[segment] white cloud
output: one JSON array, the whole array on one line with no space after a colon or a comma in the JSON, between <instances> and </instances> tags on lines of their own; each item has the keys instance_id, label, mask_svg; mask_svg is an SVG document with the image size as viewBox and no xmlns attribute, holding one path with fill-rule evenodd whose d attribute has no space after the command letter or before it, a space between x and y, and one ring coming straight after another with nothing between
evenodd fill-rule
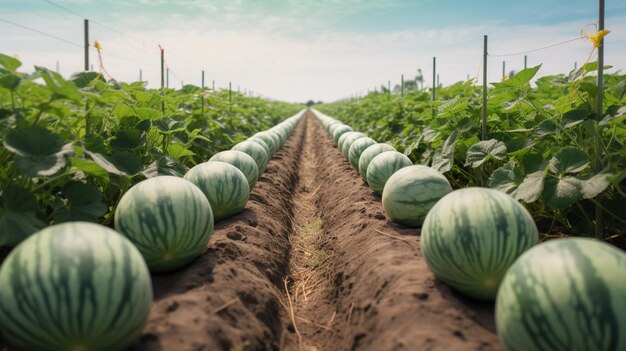
<instances>
[{"instance_id":1,"label":"white cloud","mask_svg":"<svg viewBox=\"0 0 626 351\"><path fill-rule=\"evenodd\" d=\"M169 85L176 86L174 74L186 83L200 84L200 69L205 68L208 85L214 79L220 87L227 87L229 80L236 86L278 99L292 101L318 100L329 101L364 92L388 81L399 82L401 73L407 79L412 78L419 67L424 72L426 83L431 81L432 56L437 56L441 82L448 84L477 74L482 56L482 34L491 32L489 47L492 54L516 52L548 45L576 37L582 25L578 22L548 26L508 25L504 22L470 26L454 26L435 29L386 32L373 34L326 30L298 12L303 8L297 6L288 13L270 15L248 14L237 10L241 2L211 2L189 0L184 5L194 8L203 8L206 13L201 18L193 20L177 15L169 16L156 25L143 17L123 17L115 28L133 37L143 39L145 44L93 24L92 37L102 42L106 67L113 76L121 80L130 81L138 79L140 67L152 87L159 83L159 55L156 42L165 46L167 60L173 71ZM1 23L0 28L4 34L0 40L2 51L9 54L18 53L28 70L35 64L54 68L56 60L60 60L61 70L66 75L82 69L82 49ZM586 59L592 44L583 40L528 54L529 67L543 62L541 74L567 73L577 61L579 65ZM60 25L57 18L39 17L35 19L17 14L14 20L80 43L82 39L82 24L78 21L63 21ZM626 61L626 49L623 44L626 37L626 23L617 18L607 18L607 27L614 31L606 38L607 63L623 69ZM489 81L500 80L502 59L493 57L489 59ZM519 70L523 64L523 55L506 57L507 70ZM309 6L310 11L330 11L324 7ZM326 0L324 5L339 6L336 0ZM131 59L130 61L110 56L111 54ZM91 58L94 63L97 56L93 52Z\"/></svg>"}]
</instances>

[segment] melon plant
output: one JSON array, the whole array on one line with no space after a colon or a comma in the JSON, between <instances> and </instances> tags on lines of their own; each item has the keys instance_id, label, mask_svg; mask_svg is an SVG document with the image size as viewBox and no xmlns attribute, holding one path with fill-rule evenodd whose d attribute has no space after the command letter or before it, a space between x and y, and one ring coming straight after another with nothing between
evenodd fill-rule
<instances>
[{"instance_id":1,"label":"melon plant","mask_svg":"<svg viewBox=\"0 0 626 351\"><path fill-rule=\"evenodd\" d=\"M249 155L253 159L257 166L259 175L265 171L269 158L268 153L257 143L249 140L237 144L231 148L231 150L240 151L245 153Z\"/></svg>"},{"instance_id":2,"label":"melon plant","mask_svg":"<svg viewBox=\"0 0 626 351\"><path fill-rule=\"evenodd\" d=\"M188 264L199 256L205 249L213 231L213 216L211 207L206 197L197 186L186 180L172 176L158 176L143 181L130 188L122 197L115 212L115 229L132 241L142 254L151 272L170 272Z\"/></svg>"},{"instance_id":3,"label":"melon plant","mask_svg":"<svg viewBox=\"0 0 626 351\"><path fill-rule=\"evenodd\" d=\"M397 171L405 167L411 166L412 162L408 157L401 153L396 151L385 151L374 157L368 166L366 179L368 184L374 193L381 194L388 179Z\"/></svg>"},{"instance_id":4,"label":"melon plant","mask_svg":"<svg viewBox=\"0 0 626 351\"><path fill-rule=\"evenodd\" d=\"M444 175L430 167L419 165L415 165L400 169L390 177L384 187L382 195L382 203L386 214L392 221L398 223L411 227L419 227L422 223L425 217L434 204L444 196L452 191L452 187Z\"/></svg>"},{"instance_id":5,"label":"melon plant","mask_svg":"<svg viewBox=\"0 0 626 351\"><path fill-rule=\"evenodd\" d=\"M152 297L151 279L145 262L140 253L130 241L110 228L88 222L67 222L42 229L26 239L9 254L0 268L0 328L4 339L18 350L83 350L106 351L124 350L140 336L148 318Z\"/></svg>"},{"instance_id":6,"label":"melon plant","mask_svg":"<svg viewBox=\"0 0 626 351\"><path fill-rule=\"evenodd\" d=\"M238 169L230 164L219 161L201 163L193 167L185 174L184 179L190 181L200 188L207 198L211 206L215 222L237 214L243 210L249 198L249 186L245 175Z\"/></svg>"},{"instance_id":7,"label":"melon plant","mask_svg":"<svg viewBox=\"0 0 626 351\"><path fill-rule=\"evenodd\" d=\"M360 138L354 141L350 147L348 154L348 158L352 166L356 170L358 170L358 165L360 157L363 151L368 147L372 145L376 144L376 141L370 138L366 137L367 138Z\"/></svg>"},{"instance_id":8,"label":"melon plant","mask_svg":"<svg viewBox=\"0 0 626 351\"><path fill-rule=\"evenodd\" d=\"M252 190L258 179L259 175L259 170L257 165L255 161L252 157L245 153L241 151L235 150L231 150L227 151L223 151L216 154L208 160L209 162L214 161L220 161L228 163L238 168L245 176L248 182L250 191Z\"/></svg>"},{"instance_id":9,"label":"melon plant","mask_svg":"<svg viewBox=\"0 0 626 351\"><path fill-rule=\"evenodd\" d=\"M611 245L591 238L568 238L554 240L535 246L522 255L508 270L498 292L496 302L496 322L498 334L506 350L557 350L578 351L595 350L599 351L626 350L626 253Z\"/></svg>"},{"instance_id":10,"label":"melon plant","mask_svg":"<svg viewBox=\"0 0 626 351\"><path fill-rule=\"evenodd\" d=\"M451 192L436 203L426 216L421 231L421 248L426 262L437 278L469 297L485 300L493 300L506 271L519 256L538 242L538 230L532 218L526 209L509 195L496 190L486 188L470 187Z\"/></svg>"},{"instance_id":11,"label":"melon plant","mask_svg":"<svg viewBox=\"0 0 626 351\"><path fill-rule=\"evenodd\" d=\"M358 164L358 171L361 176L365 179L367 178L367 168L372 159L379 154L386 151L397 151L394 147L388 144L382 143L378 143L368 146L361 154Z\"/></svg>"}]
</instances>

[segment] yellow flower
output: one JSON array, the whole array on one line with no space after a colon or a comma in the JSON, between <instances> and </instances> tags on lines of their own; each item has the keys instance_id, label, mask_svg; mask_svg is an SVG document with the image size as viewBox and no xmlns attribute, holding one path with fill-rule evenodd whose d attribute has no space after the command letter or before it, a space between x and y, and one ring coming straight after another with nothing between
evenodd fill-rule
<instances>
[{"instance_id":1,"label":"yellow flower","mask_svg":"<svg viewBox=\"0 0 626 351\"><path fill-rule=\"evenodd\" d=\"M94 40L94 46L97 50L101 50L102 48L101 44L98 42L100 41Z\"/></svg>"},{"instance_id":2,"label":"yellow flower","mask_svg":"<svg viewBox=\"0 0 626 351\"><path fill-rule=\"evenodd\" d=\"M595 48L599 48L600 43L605 36L611 32L608 30L601 30L594 34L588 34L587 33L586 38L592 42Z\"/></svg>"}]
</instances>

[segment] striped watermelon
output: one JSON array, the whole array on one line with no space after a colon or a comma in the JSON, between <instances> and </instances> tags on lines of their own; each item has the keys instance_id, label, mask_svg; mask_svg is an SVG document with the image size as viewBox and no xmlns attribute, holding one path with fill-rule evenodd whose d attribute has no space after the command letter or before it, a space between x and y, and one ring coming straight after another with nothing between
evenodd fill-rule
<instances>
[{"instance_id":1,"label":"striped watermelon","mask_svg":"<svg viewBox=\"0 0 626 351\"><path fill-rule=\"evenodd\" d=\"M370 138L366 137L367 138L360 138L354 141L350 147L348 154L348 158L351 164L355 170L358 170L358 165L360 157L363 151L368 147L372 145L376 144L376 141Z\"/></svg>"},{"instance_id":2,"label":"striped watermelon","mask_svg":"<svg viewBox=\"0 0 626 351\"><path fill-rule=\"evenodd\" d=\"M266 143L269 148L268 158L271 158L278 148L279 148L271 134L267 132L258 132L260 133L256 133L253 137L258 138L262 140Z\"/></svg>"},{"instance_id":3,"label":"striped watermelon","mask_svg":"<svg viewBox=\"0 0 626 351\"><path fill-rule=\"evenodd\" d=\"M128 239L109 228L96 224L84 222L68 222L43 229L27 238L10 253L0 268L0 326L4 339L19 350L82 350L105 351L124 350L140 335L146 323L152 300L152 287L148 269L140 253Z\"/></svg>"},{"instance_id":4,"label":"striped watermelon","mask_svg":"<svg viewBox=\"0 0 626 351\"><path fill-rule=\"evenodd\" d=\"M247 142L251 142L256 143L263 147L264 150L267 154L268 156L270 153L270 149L268 145L263 139L256 137L251 137L240 143L239 144Z\"/></svg>"},{"instance_id":5,"label":"striped watermelon","mask_svg":"<svg viewBox=\"0 0 626 351\"><path fill-rule=\"evenodd\" d=\"M385 151L374 157L368 166L366 173L367 173L367 182L371 189L377 194L381 194L388 179L397 171L405 167L411 166L412 162L408 157L401 153L396 151Z\"/></svg>"},{"instance_id":6,"label":"striped watermelon","mask_svg":"<svg viewBox=\"0 0 626 351\"><path fill-rule=\"evenodd\" d=\"M115 212L115 229L130 239L142 254L151 272L169 272L188 264L199 256L205 249L213 230L213 215L209 202L199 188L190 182L178 177L168 176L158 176L143 181L130 188L122 197Z\"/></svg>"},{"instance_id":7,"label":"striped watermelon","mask_svg":"<svg viewBox=\"0 0 626 351\"><path fill-rule=\"evenodd\" d=\"M498 292L496 302L496 323L499 336L506 350L558 350L577 351L626 350L626 252L603 242L587 238L568 238L554 240L535 246L523 254L508 270Z\"/></svg>"},{"instance_id":8,"label":"striped watermelon","mask_svg":"<svg viewBox=\"0 0 626 351\"><path fill-rule=\"evenodd\" d=\"M485 188L470 187L451 192L436 203L426 216L421 230L421 247L425 260L435 276L463 294L478 299L493 300L506 271L519 256L538 242L538 231L533 219L525 208L510 196L496 190Z\"/></svg>"},{"instance_id":9,"label":"striped watermelon","mask_svg":"<svg viewBox=\"0 0 626 351\"><path fill-rule=\"evenodd\" d=\"M352 128L346 125L341 125L332 129L332 133L331 135L335 142L335 144L338 144L338 141L342 134L353 131L353 129Z\"/></svg>"},{"instance_id":10,"label":"striped watermelon","mask_svg":"<svg viewBox=\"0 0 626 351\"><path fill-rule=\"evenodd\" d=\"M352 138L365 137L366 137L365 134L359 132L349 131L350 132L343 133L338 139L337 144L339 151L343 153L343 146L346 140L348 139L352 139L351 142L356 139Z\"/></svg>"},{"instance_id":11,"label":"striped watermelon","mask_svg":"<svg viewBox=\"0 0 626 351\"><path fill-rule=\"evenodd\" d=\"M213 213L216 222L223 219L230 217L242 211L246 205L249 195L249 186L245 175L235 167L227 163L219 161L201 163L193 167L185 174L184 179L188 180L198 186L207 197L211 206Z\"/></svg>"},{"instance_id":12,"label":"striped watermelon","mask_svg":"<svg viewBox=\"0 0 626 351\"><path fill-rule=\"evenodd\" d=\"M241 151L233 150L223 151L216 154L208 160L209 162L214 161L220 161L228 163L238 168L245 176L247 180L249 185L249 189L252 190L258 179L259 175L259 170L257 165L252 157L245 153Z\"/></svg>"},{"instance_id":13,"label":"striped watermelon","mask_svg":"<svg viewBox=\"0 0 626 351\"><path fill-rule=\"evenodd\" d=\"M390 177L384 187L382 195L382 203L386 214L392 221L398 223L411 227L419 227L422 223L425 217L434 204L444 196L452 191L451 186L445 176L439 172L429 167L421 165L415 165L400 169Z\"/></svg>"},{"instance_id":14,"label":"striped watermelon","mask_svg":"<svg viewBox=\"0 0 626 351\"><path fill-rule=\"evenodd\" d=\"M356 140L361 138L365 138L368 137L364 134L359 132L354 132L349 135L345 138L341 144L341 152L344 156L344 157L348 158L348 153L351 146Z\"/></svg>"},{"instance_id":15,"label":"striped watermelon","mask_svg":"<svg viewBox=\"0 0 626 351\"><path fill-rule=\"evenodd\" d=\"M372 159L379 154L385 151L397 151L394 147L388 144L379 143L370 146L365 149L362 153L359 159L358 170L360 175L365 179L367 178L367 168Z\"/></svg>"},{"instance_id":16,"label":"striped watermelon","mask_svg":"<svg viewBox=\"0 0 626 351\"><path fill-rule=\"evenodd\" d=\"M257 166L259 175L265 171L267 164L269 160L268 153L257 143L248 139L248 141L241 142L232 147L232 150L244 152L253 158Z\"/></svg>"}]
</instances>

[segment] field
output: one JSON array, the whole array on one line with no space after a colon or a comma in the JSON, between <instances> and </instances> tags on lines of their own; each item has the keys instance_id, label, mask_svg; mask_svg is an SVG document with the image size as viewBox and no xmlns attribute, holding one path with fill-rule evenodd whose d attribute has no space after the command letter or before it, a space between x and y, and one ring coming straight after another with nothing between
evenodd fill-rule
<instances>
[{"instance_id":1,"label":"field","mask_svg":"<svg viewBox=\"0 0 626 351\"><path fill-rule=\"evenodd\" d=\"M18 60L2 55L0 76L1 152L0 262L8 262L41 228L72 221L94 222L115 229L116 209L129 189L143 180L163 176L183 177L192 168L254 135L277 147L253 188L242 212L216 222L208 245L192 263L166 273L150 273L153 299L145 325L128 350L505 350L496 328L496 302L471 299L435 276L423 254L421 230L392 222L382 204L327 132L329 120L299 104L289 104L187 86L180 90L146 90L141 83L126 84L106 81L96 73L85 73L68 80L40 67L33 76L18 72ZM479 90L470 81L441 89L438 101L428 102L428 92L414 91L406 95L374 93L362 98L314 107L381 142L387 142L406 155L413 164L429 166L445 176L454 189L483 186L505 193L528 209L539 230L538 241L569 237L594 237L619 249L615 264L619 275L624 261L624 127L626 92L623 75L608 75L605 112L600 122L593 117L593 64L572 75L542 78L532 88L530 82L539 67L525 71L490 90L489 138L480 138ZM55 266L38 276L36 298L15 287L18 310L26 316L36 315L33 300L43 299L42 322L33 326L35 340L46 333L46 322L70 325L52 339L68 338L76 345L85 342L81 333L85 294L84 281L94 279L87 271L75 275ZM78 316L49 321L50 311L75 301L80 301ZM0 350L14 350L6 340L16 340L12 324L0 315ZM0 285L0 306L3 312L11 310L9 288ZM56 289L44 289L46 279L61 281ZM5 280L21 287L20 271ZM623 337L608 333L616 345L626 345ZM156 233L160 218L146 221ZM68 257L68 271L82 267ZM603 218L601 230L595 233L598 215ZM17 264L4 264L2 270L17 269ZM614 305L616 315L626 306ZM542 187L529 189L534 181Z\"/></svg>"}]
</instances>

